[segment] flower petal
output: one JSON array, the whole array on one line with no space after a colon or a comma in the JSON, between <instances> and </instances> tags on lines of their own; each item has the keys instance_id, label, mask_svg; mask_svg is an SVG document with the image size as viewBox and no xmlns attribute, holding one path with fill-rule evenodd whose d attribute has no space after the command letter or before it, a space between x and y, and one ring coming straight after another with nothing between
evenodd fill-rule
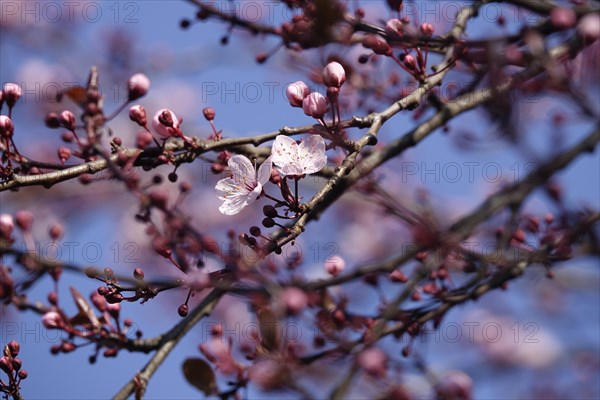
<instances>
[{"instance_id":1,"label":"flower petal","mask_svg":"<svg viewBox=\"0 0 600 400\"><path fill-rule=\"evenodd\" d=\"M276 136L272 149L271 157L272 161L276 166L283 167L288 164L297 163L298 159L298 144L293 139L283 135Z\"/></svg>"},{"instance_id":2,"label":"flower petal","mask_svg":"<svg viewBox=\"0 0 600 400\"><path fill-rule=\"evenodd\" d=\"M318 135L311 135L303 140L299 146L298 151L302 173L307 174L311 174L319 171L327 164L326 146L322 137Z\"/></svg>"},{"instance_id":3,"label":"flower petal","mask_svg":"<svg viewBox=\"0 0 600 400\"><path fill-rule=\"evenodd\" d=\"M218 181L215 187L217 194L221 200L229 199L238 195L244 196L248 194L248 189L244 185L237 182L231 178L226 178Z\"/></svg>"},{"instance_id":4,"label":"flower petal","mask_svg":"<svg viewBox=\"0 0 600 400\"><path fill-rule=\"evenodd\" d=\"M258 170L257 179L257 180L260 185L264 185L269 181L271 174L272 166L272 162L271 157L269 157L262 163Z\"/></svg>"},{"instance_id":5,"label":"flower petal","mask_svg":"<svg viewBox=\"0 0 600 400\"><path fill-rule=\"evenodd\" d=\"M231 199L224 200L226 201L218 208L220 212L225 215L234 215L239 213L247 204L246 199L247 201L247 196L237 196Z\"/></svg>"},{"instance_id":6,"label":"flower petal","mask_svg":"<svg viewBox=\"0 0 600 400\"><path fill-rule=\"evenodd\" d=\"M233 155L228 161L228 165L231 171L232 175L234 181L241 184L245 184L251 182L255 180L255 171L254 167L248 158L242 155Z\"/></svg>"}]
</instances>

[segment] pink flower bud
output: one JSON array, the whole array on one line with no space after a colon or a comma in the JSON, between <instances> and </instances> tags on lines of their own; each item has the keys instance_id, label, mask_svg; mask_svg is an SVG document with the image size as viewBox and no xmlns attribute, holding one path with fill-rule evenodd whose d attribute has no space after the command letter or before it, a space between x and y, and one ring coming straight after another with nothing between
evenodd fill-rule
<instances>
[{"instance_id":1,"label":"pink flower bud","mask_svg":"<svg viewBox=\"0 0 600 400\"><path fill-rule=\"evenodd\" d=\"M309 95L310 91L307 85L302 81L298 81L288 85L286 91L286 95L290 103L294 107L302 107L303 100Z\"/></svg>"},{"instance_id":2,"label":"pink flower bud","mask_svg":"<svg viewBox=\"0 0 600 400\"><path fill-rule=\"evenodd\" d=\"M64 325L64 321L63 321L61 316L55 311L49 311L43 315L42 320L43 325L48 329L59 329L63 327Z\"/></svg>"},{"instance_id":3,"label":"pink flower bud","mask_svg":"<svg viewBox=\"0 0 600 400\"><path fill-rule=\"evenodd\" d=\"M146 131L142 131L137 134L136 139L136 147L140 149L144 149L145 148L152 143L153 139L152 134Z\"/></svg>"},{"instance_id":4,"label":"pink flower bud","mask_svg":"<svg viewBox=\"0 0 600 400\"><path fill-rule=\"evenodd\" d=\"M432 36L435 30L432 24L428 23L422 23L420 26L420 31L423 36L430 37Z\"/></svg>"},{"instance_id":5,"label":"pink flower bud","mask_svg":"<svg viewBox=\"0 0 600 400\"><path fill-rule=\"evenodd\" d=\"M62 226L58 224L54 224L50 226L49 231L49 235L51 239L55 241L61 238L64 232L64 230Z\"/></svg>"},{"instance_id":6,"label":"pink flower bud","mask_svg":"<svg viewBox=\"0 0 600 400\"><path fill-rule=\"evenodd\" d=\"M345 71L343 67L340 63L336 62L331 62L326 65L322 72L323 82L326 86L338 88L342 86L346 79Z\"/></svg>"},{"instance_id":7,"label":"pink flower bud","mask_svg":"<svg viewBox=\"0 0 600 400\"><path fill-rule=\"evenodd\" d=\"M312 92L303 100L302 107L305 114L314 118L323 118L328 108L328 104L326 98L318 92Z\"/></svg>"},{"instance_id":8,"label":"pink flower bud","mask_svg":"<svg viewBox=\"0 0 600 400\"><path fill-rule=\"evenodd\" d=\"M325 261L325 269L328 273L334 277L335 277L345 269L345 263L344 259L338 256L337 257L333 257L329 258Z\"/></svg>"},{"instance_id":9,"label":"pink flower bud","mask_svg":"<svg viewBox=\"0 0 600 400\"><path fill-rule=\"evenodd\" d=\"M114 303L110 304L111 303L107 304L107 310L110 315L115 319L118 319L120 313L121 307L120 303Z\"/></svg>"},{"instance_id":10,"label":"pink flower bud","mask_svg":"<svg viewBox=\"0 0 600 400\"><path fill-rule=\"evenodd\" d=\"M553 26L559 29L568 29L574 26L576 22L577 18L575 12L571 8L559 7L554 7L551 11L550 16L550 20Z\"/></svg>"},{"instance_id":11,"label":"pink flower bud","mask_svg":"<svg viewBox=\"0 0 600 400\"><path fill-rule=\"evenodd\" d=\"M9 345L7 345L12 356L13 357L17 357L20 351L20 345L17 341L13 340L12 341L7 344Z\"/></svg>"},{"instance_id":12,"label":"pink flower bud","mask_svg":"<svg viewBox=\"0 0 600 400\"><path fill-rule=\"evenodd\" d=\"M6 116L2 115L0 115L0 137L7 139L11 138L13 134L14 130L14 127L12 122L10 118Z\"/></svg>"},{"instance_id":13,"label":"pink flower bud","mask_svg":"<svg viewBox=\"0 0 600 400\"><path fill-rule=\"evenodd\" d=\"M365 350L360 353L357 360L359 365L370 375L374 377L381 378L385 376L387 367L387 358L385 354L382 350L378 348L373 347Z\"/></svg>"},{"instance_id":14,"label":"pink flower bud","mask_svg":"<svg viewBox=\"0 0 600 400\"><path fill-rule=\"evenodd\" d=\"M29 211L25 210L21 210L16 213L15 218L16 223L18 227L22 230L26 232L30 231L33 223L33 214Z\"/></svg>"},{"instance_id":15,"label":"pink flower bud","mask_svg":"<svg viewBox=\"0 0 600 400\"><path fill-rule=\"evenodd\" d=\"M435 388L439 398L450 398L460 400L467 400L471 399L472 393L473 382L471 378L463 372L457 370L455 371L448 371L439 381Z\"/></svg>"},{"instance_id":16,"label":"pink flower bud","mask_svg":"<svg viewBox=\"0 0 600 400\"><path fill-rule=\"evenodd\" d=\"M0 358L0 369L6 373L8 375L12 375L13 370L12 363L9 357L5 356L4 356Z\"/></svg>"},{"instance_id":17,"label":"pink flower bud","mask_svg":"<svg viewBox=\"0 0 600 400\"><path fill-rule=\"evenodd\" d=\"M413 56L409 54L404 57L404 63L410 70L417 71L418 69L417 61L416 60Z\"/></svg>"},{"instance_id":18,"label":"pink flower bud","mask_svg":"<svg viewBox=\"0 0 600 400\"><path fill-rule=\"evenodd\" d=\"M387 41L378 35L371 34L365 36L362 43L365 48L371 49L374 53L382 55L389 56L392 54L392 50Z\"/></svg>"},{"instance_id":19,"label":"pink flower bud","mask_svg":"<svg viewBox=\"0 0 600 400\"><path fill-rule=\"evenodd\" d=\"M20 86L15 83L7 83L4 85L2 99L6 102L9 107L13 107L16 102L21 98L22 94L22 90Z\"/></svg>"},{"instance_id":20,"label":"pink flower bud","mask_svg":"<svg viewBox=\"0 0 600 400\"><path fill-rule=\"evenodd\" d=\"M141 73L137 73L130 77L128 84L128 100L133 101L146 95L150 87L150 80L146 75Z\"/></svg>"},{"instance_id":21,"label":"pink flower bud","mask_svg":"<svg viewBox=\"0 0 600 400\"><path fill-rule=\"evenodd\" d=\"M76 124L75 115L70 111L66 110L61 113L59 118L60 120L61 125L65 128L71 131L75 131Z\"/></svg>"},{"instance_id":22,"label":"pink flower bud","mask_svg":"<svg viewBox=\"0 0 600 400\"><path fill-rule=\"evenodd\" d=\"M295 315L303 311L307 307L308 303L308 297L306 293L302 290L294 287L290 287L283 290L281 294L281 301L287 313Z\"/></svg>"},{"instance_id":23,"label":"pink flower bud","mask_svg":"<svg viewBox=\"0 0 600 400\"><path fill-rule=\"evenodd\" d=\"M203 114L206 120L209 121L213 121L215 118L216 113L215 112L214 108L210 107L205 107L203 110Z\"/></svg>"},{"instance_id":24,"label":"pink flower bud","mask_svg":"<svg viewBox=\"0 0 600 400\"><path fill-rule=\"evenodd\" d=\"M394 36L402 36L403 34L404 28L404 24L398 19L394 18L387 21L386 24L385 30L389 35Z\"/></svg>"},{"instance_id":25,"label":"pink flower bud","mask_svg":"<svg viewBox=\"0 0 600 400\"><path fill-rule=\"evenodd\" d=\"M12 215L8 214L1 214L0 217L0 238L9 241L11 236L14 229L14 223Z\"/></svg>"},{"instance_id":26,"label":"pink flower bud","mask_svg":"<svg viewBox=\"0 0 600 400\"><path fill-rule=\"evenodd\" d=\"M581 18L577 28L581 36L586 40L592 42L600 38L600 16L596 13L590 13Z\"/></svg>"},{"instance_id":27,"label":"pink flower bud","mask_svg":"<svg viewBox=\"0 0 600 400\"><path fill-rule=\"evenodd\" d=\"M90 298L95 307L101 312L103 312L107 310L108 304L104 296L100 294L96 291L91 294Z\"/></svg>"},{"instance_id":28,"label":"pink flower bud","mask_svg":"<svg viewBox=\"0 0 600 400\"><path fill-rule=\"evenodd\" d=\"M167 109L160 109L154 116L152 120L152 127L160 136L164 138L168 138L172 136L177 136L175 131L179 125L179 121L175 115L171 110Z\"/></svg>"},{"instance_id":29,"label":"pink flower bud","mask_svg":"<svg viewBox=\"0 0 600 400\"><path fill-rule=\"evenodd\" d=\"M69 148L62 146L64 147L60 147L57 152L58 157L62 164L63 164L70 158L71 154L71 150Z\"/></svg>"},{"instance_id":30,"label":"pink flower bud","mask_svg":"<svg viewBox=\"0 0 600 400\"><path fill-rule=\"evenodd\" d=\"M129 108L129 117L131 121L136 122L139 126L144 127L146 127L147 123L147 115L145 110L143 106L139 105L135 105Z\"/></svg>"}]
</instances>

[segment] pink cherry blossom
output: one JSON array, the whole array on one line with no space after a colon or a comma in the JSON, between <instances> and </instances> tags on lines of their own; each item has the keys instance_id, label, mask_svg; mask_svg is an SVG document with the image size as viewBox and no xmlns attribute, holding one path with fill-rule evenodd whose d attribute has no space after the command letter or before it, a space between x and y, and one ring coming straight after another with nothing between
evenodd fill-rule
<instances>
[{"instance_id":1,"label":"pink cherry blossom","mask_svg":"<svg viewBox=\"0 0 600 400\"><path fill-rule=\"evenodd\" d=\"M236 155L229 158L228 165L231 171L232 177L220 180L215 187L218 196L224 203L219 207L219 211L223 214L228 215L233 215L237 214L246 206L253 203L261 194L263 186L269 181L272 167L271 156L264 161L257 172L248 158L242 155Z\"/></svg>"},{"instance_id":2,"label":"pink cherry blossom","mask_svg":"<svg viewBox=\"0 0 600 400\"><path fill-rule=\"evenodd\" d=\"M308 174L312 174L321 170L327 164L326 148L325 143L322 137L318 135L312 135L302 140L300 144L288 137L283 135L276 136L272 149L271 157L277 171L282 175L288 175L295 176Z\"/></svg>"},{"instance_id":3,"label":"pink cherry blossom","mask_svg":"<svg viewBox=\"0 0 600 400\"><path fill-rule=\"evenodd\" d=\"M298 81L288 85L286 91L286 95L290 103L294 107L302 107L304 99L308 96L310 91L307 85L302 81Z\"/></svg>"}]
</instances>

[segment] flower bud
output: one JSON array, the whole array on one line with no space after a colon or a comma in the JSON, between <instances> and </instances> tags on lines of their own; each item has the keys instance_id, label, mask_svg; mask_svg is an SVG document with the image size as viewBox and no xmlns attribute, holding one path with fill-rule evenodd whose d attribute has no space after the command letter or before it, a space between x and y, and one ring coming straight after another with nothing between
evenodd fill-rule
<instances>
[{"instance_id":1,"label":"flower bud","mask_svg":"<svg viewBox=\"0 0 600 400\"><path fill-rule=\"evenodd\" d=\"M295 315L300 313L307 307L308 303L308 297L306 293L302 290L294 287L290 287L283 290L281 294L281 301L283 306L288 314Z\"/></svg>"},{"instance_id":2,"label":"flower bud","mask_svg":"<svg viewBox=\"0 0 600 400\"><path fill-rule=\"evenodd\" d=\"M213 121L215 118L216 113L213 107L205 107L203 110L203 114L206 120L209 121Z\"/></svg>"},{"instance_id":3,"label":"flower bud","mask_svg":"<svg viewBox=\"0 0 600 400\"><path fill-rule=\"evenodd\" d=\"M4 356L0 358L0 369L6 373L7 375L11 375L13 371L12 363L9 357Z\"/></svg>"},{"instance_id":4,"label":"flower bud","mask_svg":"<svg viewBox=\"0 0 600 400\"><path fill-rule=\"evenodd\" d=\"M449 398L461 400L467 400L471 399L472 393L473 381L468 375L461 371L455 370L457 371L448 371L439 381L435 387L436 392L439 398Z\"/></svg>"},{"instance_id":5,"label":"flower bud","mask_svg":"<svg viewBox=\"0 0 600 400\"><path fill-rule=\"evenodd\" d=\"M432 36L435 30L432 24L428 23L422 23L420 26L420 31L423 36L430 37Z\"/></svg>"},{"instance_id":6,"label":"flower bud","mask_svg":"<svg viewBox=\"0 0 600 400\"><path fill-rule=\"evenodd\" d=\"M18 376L21 380L25 380L28 376L28 372L25 370L21 370L20 372L19 370Z\"/></svg>"},{"instance_id":7,"label":"flower bud","mask_svg":"<svg viewBox=\"0 0 600 400\"><path fill-rule=\"evenodd\" d=\"M0 137L3 138L8 139L12 137L14 131L14 127L12 122L10 118L6 116L2 115L0 115Z\"/></svg>"},{"instance_id":8,"label":"flower bud","mask_svg":"<svg viewBox=\"0 0 600 400\"><path fill-rule=\"evenodd\" d=\"M575 24L577 20L577 17L575 13L571 8L561 7L554 7L551 11L550 16L550 20L553 26L557 28L562 30L572 28Z\"/></svg>"},{"instance_id":9,"label":"flower bud","mask_svg":"<svg viewBox=\"0 0 600 400\"><path fill-rule=\"evenodd\" d=\"M326 260L325 261L325 269L328 273L334 277L335 277L345 269L345 263L344 259L338 256L339 257L331 257Z\"/></svg>"},{"instance_id":10,"label":"flower bud","mask_svg":"<svg viewBox=\"0 0 600 400\"><path fill-rule=\"evenodd\" d=\"M401 36L403 35L404 25L399 19L394 18L387 21L386 24L385 30L389 35L394 36Z\"/></svg>"},{"instance_id":11,"label":"flower bud","mask_svg":"<svg viewBox=\"0 0 600 400\"><path fill-rule=\"evenodd\" d=\"M20 345L17 341L13 340L7 344L8 347L12 357L17 357L20 351Z\"/></svg>"},{"instance_id":12,"label":"flower bud","mask_svg":"<svg viewBox=\"0 0 600 400\"><path fill-rule=\"evenodd\" d=\"M121 307L120 303L109 303L111 304L107 304L107 310L110 315L116 320L119 318Z\"/></svg>"},{"instance_id":13,"label":"flower bud","mask_svg":"<svg viewBox=\"0 0 600 400\"><path fill-rule=\"evenodd\" d=\"M298 81L288 85L286 91L286 95L290 103L294 107L302 107L303 100L309 95L310 91L307 85L302 81Z\"/></svg>"},{"instance_id":14,"label":"flower bud","mask_svg":"<svg viewBox=\"0 0 600 400\"><path fill-rule=\"evenodd\" d=\"M64 147L60 147L57 152L58 157L62 164L63 164L70 158L71 154L71 150L69 148L62 146Z\"/></svg>"},{"instance_id":15,"label":"flower bud","mask_svg":"<svg viewBox=\"0 0 600 400\"><path fill-rule=\"evenodd\" d=\"M141 131L143 132L139 132L136 136L136 147L139 149L143 149L149 146L153 141L153 139L152 134L146 131Z\"/></svg>"},{"instance_id":16,"label":"flower bud","mask_svg":"<svg viewBox=\"0 0 600 400\"><path fill-rule=\"evenodd\" d=\"M12 215L8 214L0 214L0 238L9 241L11 236L14 229L14 221Z\"/></svg>"},{"instance_id":17,"label":"flower bud","mask_svg":"<svg viewBox=\"0 0 600 400\"><path fill-rule=\"evenodd\" d=\"M64 325L64 321L63 321L61 316L55 311L49 311L43 315L42 320L43 325L48 329L59 329L63 327Z\"/></svg>"},{"instance_id":18,"label":"flower bud","mask_svg":"<svg viewBox=\"0 0 600 400\"><path fill-rule=\"evenodd\" d=\"M129 117L131 121L136 122L139 126L144 127L146 127L147 123L147 115L145 110L143 106L139 105L135 105L129 108Z\"/></svg>"},{"instance_id":19,"label":"flower bud","mask_svg":"<svg viewBox=\"0 0 600 400\"><path fill-rule=\"evenodd\" d=\"M96 292L91 293L90 298L95 307L101 312L103 312L107 310L108 305L106 301L105 297L96 291ZM100 287L103 288L107 288L105 287Z\"/></svg>"},{"instance_id":20,"label":"flower bud","mask_svg":"<svg viewBox=\"0 0 600 400\"><path fill-rule=\"evenodd\" d=\"M184 317L185 317L188 315L189 309L188 305L184 304L181 304L178 309L178 315L183 318Z\"/></svg>"},{"instance_id":21,"label":"flower bud","mask_svg":"<svg viewBox=\"0 0 600 400\"><path fill-rule=\"evenodd\" d=\"M324 96L317 92L310 93L303 101L302 107L305 114L314 118L320 119L324 117L325 113L327 112L328 106L327 100Z\"/></svg>"},{"instance_id":22,"label":"flower bud","mask_svg":"<svg viewBox=\"0 0 600 400\"><path fill-rule=\"evenodd\" d=\"M146 75L141 73L137 73L130 77L128 84L128 100L133 101L146 95L150 87L150 80Z\"/></svg>"},{"instance_id":23,"label":"flower bud","mask_svg":"<svg viewBox=\"0 0 600 400\"><path fill-rule=\"evenodd\" d=\"M418 69L418 67L416 59L411 55L409 54L404 57L404 63L407 67L408 68L413 71L417 71Z\"/></svg>"},{"instance_id":24,"label":"flower bud","mask_svg":"<svg viewBox=\"0 0 600 400\"><path fill-rule=\"evenodd\" d=\"M14 106L17 101L21 98L22 94L22 90L20 86L15 83L7 83L4 85L2 99L6 102L9 108Z\"/></svg>"},{"instance_id":25,"label":"flower bud","mask_svg":"<svg viewBox=\"0 0 600 400\"><path fill-rule=\"evenodd\" d=\"M62 236L64 232L64 227L63 229L62 225L56 224L52 224L54 225L51 225L48 232L51 239L55 241L60 239Z\"/></svg>"},{"instance_id":26,"label":"flower bud","mask_svg":"<svg viewBox=\"0 0 600 400\"><path fill-rule=\"evenodd\" d=\"M54 112L50 112L48 113L47 113L44 120L45 124L48 128L54 129L59 128L61 124L60 125L59 115Z\"/></svg>"},{"instance_id":27,"label":"flower bud","mask_svg":"<svg viewBox=\"0 0 600 400\"><path fill-rule=\"evenodd\" d=\"M577 29L579 33L586 41L593 42L600 38L600 15L597 13L589 13L582 17L578 24Z\"/></svg>"},{"instance_id":28,"label":"flower bud","mask_svg":"<svg viewBox=\"0 0 600 400\"><path fill-rule=\"evenodd\" d=\"M160 136L164 138L168 138L172 136L176 136L175 131L178 127L179 121L175 115L171 110L167 109L160 109L154 116L152 120L152 127Z\"/></svg>"},{"instance_id":29,"label":"flower bud","mask_svg":"<svg viewBox=\"0 0 600 400\"><path fill-rule=\"evenodd\" d=\"M359 353L357 360L359 365L370 375L374 377L380 378L385 376L387 367L387 358L385 354L381 349L377 348L369 348Z\"/></svg>"},{"instance_id":30,"label":"flower bud","mask_svg":"<svg viewBox=\"0 0 600 400\"><path fill-rule=\"evenodd\" d=\"M362 43L365 48L371 49L374 53L382 55L388 56L392 55L392 50L386 40L381 37L377 35L370 34L365 36Z\"/></svg>"},{"instance_id":31,"label":"flower bud","mask_svg":"<svg viewBox=\"0 0 600 400\"><path fill-rule=\"evenodd\" d=\"M322 74L323 82L326 86L331 87L340 88L346 80L346 76L345 71L343 67L340 63L336 62L331 62L324 67Z\"/></svg>"},{"instance_id":32,"label":"flower bud","mask_svg":"<svg viewBox=\"0 0 600 400\"><path fill-rule=\"evenodd\" d=\"M31 228L33 223L33 214L29 211L25 210L21 210L16 213L15 218L16 223L19 228L25 232L30 231Z\"/></svg>"},{"instance_id":33,"label":"flower bud","mask_svg":"<svg viewBox=\"0 0 600 400\"><path fill-rule=\"evenodd\" d=\"M133 272L133 275L136 280L143 280L144 278L144 272L142 268L135 268Z\"/></svg>"},{"instance_id":34,"label":"flower bud","mask_svg":"<svg viewBox=\"0 0 600 400\"><path fill-rule=\"evenodd\" d=\"M60 115L59 119L62 126L67 129L71 131L75 131L76 123L75 116L71 111L65 110Z\"/></svg>"}]
</instances>

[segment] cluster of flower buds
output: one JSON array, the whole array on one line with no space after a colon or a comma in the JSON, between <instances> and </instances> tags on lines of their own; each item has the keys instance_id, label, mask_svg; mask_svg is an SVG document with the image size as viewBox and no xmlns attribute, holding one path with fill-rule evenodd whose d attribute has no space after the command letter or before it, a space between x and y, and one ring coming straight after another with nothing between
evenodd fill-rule
<instances>
[{"instance_id":1,"label":"cluster of flower buds","mask_svg":"<svg viewBox=\"0 0 600 400\"><path fill-rule=\"evenodd\" d=\"M15 83L6 83L0 93L0 111L1 113L3 104L6 103L8 107L8 115L0 115L0 148L5 155L1 158L8 160L8 164L6 168L0 164L0 176L5 176L12 173L12 159L20 160L20 154L16 146L13 138L14 130L14 126L12 120L11 121L13 107L22 96L22 89Z\"/></svg>"},{"instance_id":2,"label":"cluster of flower buds","mask_svg":"<svg viewBox=\"0 0 600 400\"><path fill-rule=\"evenodd\" d=\"M17 341L13 340L6 345L3 350L3 355L0 359L0 368L8 377L7 384L4 380L0 379L0 393L3 393L6 398L10 397L15 398L21 398L19 391L21 381L28 377L28 372L24 369L22 369L22 360L18 356L20 352L20 345Z\"/></svg>"},{"instance_id":3,"label":"cluster of flower buds","mask_svg":"<svg viewBox=\"0 0 600 400\"><path fill-rule=\"evenodd\" d=\"M99 353L103 347L110 343L103 353L104 357L113 357L117 356L119 349L127 340L127 335L134 323L128 319L120 321L121 305L116 302L112 303L107 301L105 296L100 293L102 288L90 295L90 303L74 288L71 288L71 294L79 312L78 318L69 318L62 309L58 307L58 294L52 291L48 296L48 300L52 307L42 316L42 323L46 329L62 330L68 334L68 338L50 348L51 354L69 353L77 349L78 345L74 341L77 337L92 343L96 343L95 352L89 359L90 363L94 363ZM142 334L139 330L135 332L136 338L141 338ZM91 304L101 313L99 317Z\"/></svg>"},{"instance_id":4,"label":"cluster of flower buds","mask_svg":"<svg viewBox=\"0 0 600 400\"><path fill-rule=\"evenodd\" d=\"M292 107L302 107L305 114L318 120L321 124L325 125L323 118L327 112L330 104L334 104L337 111L339 121L339 106L338 102L339 92L346 79L346 75L343 66L339 63L334 61L327 64L322 71L322 81L327 87L327 97L317 92L311 92L306 84L302 81L298 81L288 85L286 92L287 97ZM332 108L333 118L335 122L335 112Z\"/></svg>"}]
</instances>

